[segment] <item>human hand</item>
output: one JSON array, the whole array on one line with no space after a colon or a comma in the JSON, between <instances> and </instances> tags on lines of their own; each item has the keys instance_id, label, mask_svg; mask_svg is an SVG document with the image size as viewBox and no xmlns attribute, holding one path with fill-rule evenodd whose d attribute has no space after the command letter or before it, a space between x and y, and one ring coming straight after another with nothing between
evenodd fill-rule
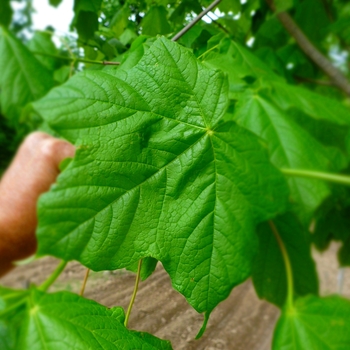
<instances>
[{"instance_id":1,"label":"human hand","mask_svg":"<svg viewBox=\"0 0 350 350\"><path fill-rule=\"evenodd\" d=\"M35 132L27 136L20 147L14 159L1 180L0 185L0 276L4 274L13 267L14 261L23 259L33 254L36 249L36 242L35 231L37 224L36 205L39 195L49 190L50 185L54 183L59 172L59 165L62 160L68 157L73 157L75 152L74 146L64 140L60 140L41 132Z\"/></svg>"}]
</instances>

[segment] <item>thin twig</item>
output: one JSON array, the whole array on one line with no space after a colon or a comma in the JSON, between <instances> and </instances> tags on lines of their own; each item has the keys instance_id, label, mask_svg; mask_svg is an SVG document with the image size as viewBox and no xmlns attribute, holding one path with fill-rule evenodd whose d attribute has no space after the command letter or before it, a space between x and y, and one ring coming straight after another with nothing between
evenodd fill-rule
<instances>
[{"instance_id":1,"label":"thin twig","mask_svg":"<svg viewBox=\"0 0 350 350\"><path fill-rule=\"evenodd\" d=\"M332 64L311 42L307 37L288 13L283 11L281 12L277 12L273 0L266 0L272 11L276 12L276 15L279 20L284 27L295 40L298 45L305 54L322 70L328 75L334 84L336 86L349 96L350 96L350 84L345 76L336 68Z\"/></svg>"},{"instance_id":2,"label":"thin twig","mask_svg":"<svg viewBox=\"0 0 350 350\"><path fill-rule=\"evenodd\" d=\"M98 61L81 58L71 57L62 56L58 55L55 55L47 53L33 51L31 52L35 55L38 55L55 58L64 60L81 62L84 63L96 64L107 65L120 65L120 62L106 61Z\"/></svg>"},{"instance_id":3,"label":"thin twig","mask_svg":"<svg viewBox=\"0 0 350 350\"><path fill-rule=\"evenodd\" d=\"M175 41L176 41L181 37L190 29L199 21L200 21L203 16L204 16L221 2L221 0L216 0L204 10L195 18L179 32L170 40Z\"/></svg>"},{"instance_id":4,"label":"thin twig","mask_svg":"<svg viewBox=\"0 0 350 350\"><path fill-rule=\"evenodd\" d=\"M86 285L90 270L91 269L87 268L85 274L82 286L81 285L81 289L79 295L82 296L84 295L84 293Z\"/></svg>"}]
</instances>

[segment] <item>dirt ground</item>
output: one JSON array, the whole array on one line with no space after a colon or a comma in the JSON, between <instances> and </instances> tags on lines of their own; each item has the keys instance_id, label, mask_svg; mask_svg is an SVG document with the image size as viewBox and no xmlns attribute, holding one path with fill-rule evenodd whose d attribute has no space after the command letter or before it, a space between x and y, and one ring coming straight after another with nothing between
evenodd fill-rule
<instances>
[{"instance_id":1,"label":"dirt ground","mask_svg":"<svg viewBox=\"0 0 350 350\"><path fill-rule=\"evenodd\" d=\"M129 323L130 328L151 333L161 338L171 340L174 350L266 350L270 349L274 325L279 315L279 310L274 306L257 298L250 279L234 289L228 299L222 302L212 313L204 336L199 340L193 340L202 324L203 316L197 313L189 306L181 295L172 289L169 277L159 263L155 272L148 280L141 282ZM91 273L85 291L85 297L93 299L109 307L117 305L126 309L133 289L135 278L134 274L121 269L120 271ZM328 251L322 254L314 252L314 256L320 276L320 283L321 295L339 293L346 297L350 298L350 268L339 270L336 258L337 244L333 244ZM41 283L54 270L58 263L56 259L48 257L27 265L18 267L0 280L1 285L23 288L32 283ZM70 262L50 291L67 290L74 292L79 292L86 269L77 262Z\"/></svg>"}]
</instances>

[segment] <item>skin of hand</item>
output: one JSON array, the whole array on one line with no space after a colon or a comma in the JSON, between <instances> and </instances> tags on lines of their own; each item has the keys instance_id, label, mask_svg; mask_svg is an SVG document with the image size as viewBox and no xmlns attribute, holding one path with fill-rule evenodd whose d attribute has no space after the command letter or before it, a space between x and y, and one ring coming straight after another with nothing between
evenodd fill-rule
<instances>
[{"instance_id":1,"label":"skin of hand","mask_svg":"<svg viewBox=\"0 0 350 350\"><path fill-rule=\"evenodd\" d=\"M59 165L62 160L68 157L73 157L75 153L75 147L66 141L58 139L41 132L35 132L28 135L19 148L11 164L4 174L0 182L0 276L4 274L14 267L13 263L14 261L23 259L35 253L37 244L35 234L37 223L36 205L39 195L49 190L50 186L54 183L59 173Z\"/></svg>"}]
</instances>

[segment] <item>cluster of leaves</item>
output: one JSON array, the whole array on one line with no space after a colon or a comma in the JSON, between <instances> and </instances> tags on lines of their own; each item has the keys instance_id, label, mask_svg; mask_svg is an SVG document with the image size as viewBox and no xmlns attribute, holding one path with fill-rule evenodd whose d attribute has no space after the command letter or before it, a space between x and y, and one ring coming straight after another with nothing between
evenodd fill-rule
<instances>
[{"instance_id":1,"label":"cluster of leaves","mask_svg":"<svg viewBox=\"0 0 350 350\"><path fill-rule=\"evenodd\" d=\"M72 27L79 33L75 45L84 49L84 57L72 56L75 50L56 49L48 32L38 32L25 43L13 35L8 17L11 12L8 0L0 13L0 100L2 124L0 142L13 145L27 132L38 127L75 144L77 148L76 157L67 163L57 182L39 201L38 256L53 255L65 261L76 260L94 270L134 269L138 261L143 260L141 275L146 280L160 260L174 286L198 312L205 313L203 332L211 311L237 286L251 275L258 295L282 309L274 336L273 349L348 349L350 342L350 301L337 296L323 298L318 295L318 279L310 251L312 243L324 250L332 239L344 242L338 256L343 266L350 265L350 199L348 187L326 181L350 183L349 176L336 177L329 173L348 173L350 160L350 121L349 102L316 65L300 50L265 3L257 0L240 1L224 0L218 5L220 17L209 22L199 22L175 43L168 39L208 5L208 1L75 0ZM0 289L0 346L5 349L54 349L63 347L114 349L121 348L168 349L169 343L144 334L129 331L123 325L123 312L118 308L110 309L69 293L48 294L42 286L23 291ZM348 26L350 8L346 1L275 1L276 12L288 10L319 51L329 57L346 49L350 43ZM348 55L338 64L346 76L349 70ZM103 60L121 61L121 66L103 66ZM78 61L86 62L83 71ZM56 7L61 1L51 0Z\"/></svg>"}]
</instances>

